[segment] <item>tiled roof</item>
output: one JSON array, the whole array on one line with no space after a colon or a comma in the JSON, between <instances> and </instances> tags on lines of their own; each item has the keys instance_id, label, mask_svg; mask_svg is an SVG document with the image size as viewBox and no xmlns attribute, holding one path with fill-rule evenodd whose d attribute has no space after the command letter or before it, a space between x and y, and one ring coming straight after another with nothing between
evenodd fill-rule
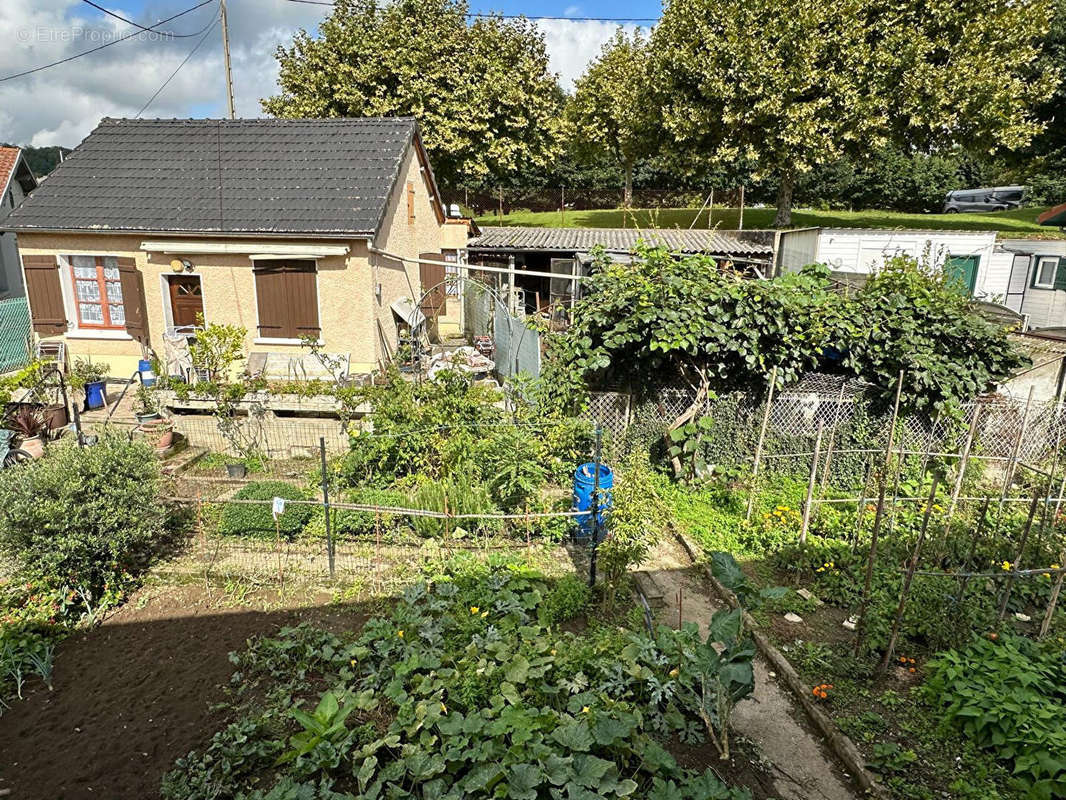
<instances>
[{"instance_id":1,"label":"tiled roof","mask_svg":"<svg viewBox=\"0 0 1066 800\"><path fill-rule=\"evenodd\" d=\"M0 147L0 193L7 186L10 180L11 174L18 162L20 150L14 147Z\"/></svg>"},{"instance_id":2,"label":"tiled roof","mask_svg":"<svg viewBox=\"0 0 1066 800\"><path fill-rule=\"evenodd\" d=\"M665 247L674 252L732 255L771 255L773 249L768 245L747 241L712 230L589 228L482 227L482 234L468 241L468 249L577 252L586 251L599 244L609 251L631 252L640 240L649 245Z\"/></svg>"},{"instance_id":3,"label":"tiled roof","mask_svg":"<svg viewBox=\"0 0 1066 800\"><path fill-rule=\"evenodd\" d=\"M371 235L377 230L405 154L417 129L412 118L360 118L352 119L145 120L105 119L8 219L5 227L17 229L340 235Z\"/></svg>"}]
</instances>

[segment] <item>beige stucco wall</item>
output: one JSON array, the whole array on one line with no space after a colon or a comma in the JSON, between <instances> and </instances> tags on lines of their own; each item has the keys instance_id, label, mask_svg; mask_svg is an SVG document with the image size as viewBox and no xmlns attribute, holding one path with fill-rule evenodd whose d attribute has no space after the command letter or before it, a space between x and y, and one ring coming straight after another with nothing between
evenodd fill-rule
<instances>
[{"instance_id":1,"label":"beige stucco wall","mask_svg":"<svg viewBox=\"0 0 1066 800\"><path fill-rule=\"evenodd\" d=\"M173 273L169 264L176 257L190 261L202 282L204 313L207 322L239 325L247 329L247 352L307 352L298 345L257 343L257 312L252 262L247 255L171 255L141 251L142 241L191 241L188 237L169 239L162 235L20 233L19 250L24 255L108 255L133 258L143 275L151 347L161 358L164 352L162 335L169 324L165 276ZM348 245L349 255L317 259L317 289L324 350L331 353L349 353L352 372L370 372L397 347L396 324L389 304L400 298L418 299L422 294L417 263L405 263L371 253L365 240L293 240L262 240L264 244ZM413 148L403 164L375 244L377 248L415 259L420 253L465 247L467 226L441 222L434 209L431 190ZM113 377L131 376L143 354L141 345L131 339L102 338L90 331L73 331L74 324L65 336L71 356L109 362ZM408 221L407 182L412 180L415 190L415 220ZM249 239L202 238L206 242L249 243ZM459 304L453 297L448 304L449 316L457 314ZM68 296L67 321L76 321L76 314ZM381 284L380 299L374 291Z\"/></svg>"},{"instance_id":2,"label":"beige stucco wall","mask_svg":"<svg viewBox=\"0 0 1066 800\"><path fill-rule=\"evenodd\" d=\"M357 241L328 242L350 246L349 257L335 256L317 259L317 283L320 323L325 351L350 353L351 371L371 371L377 362L372 335L372 295L365 243ZM174 256L139 249L146 237L158 242L166 237L99 234L23 234L19 238L21 254L73 255L78 254L109 255L134 258L143 275L151 348L162 357L164 350L162 335L168 325L164 276L172 273L170 263ZM201 278L206 322L239 325L247 329L246 352L307 352L300 345L257 344L257 312L252 262L247 255L181 255L193 265L193 273ZM135 371L143 349L136 341L102 338L90 331L73 331L73 326L63 337L71 356L109 362L113 376L124 377ZM73 307L67 307L68 323L76 319Z\"/></svg>"}]
</instances>

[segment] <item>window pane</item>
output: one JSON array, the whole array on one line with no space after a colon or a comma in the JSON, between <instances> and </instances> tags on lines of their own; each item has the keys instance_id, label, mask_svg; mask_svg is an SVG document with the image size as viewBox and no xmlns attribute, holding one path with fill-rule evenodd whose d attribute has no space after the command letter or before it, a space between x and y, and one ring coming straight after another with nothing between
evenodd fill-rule
<instances>
[{"instance_id":1,"label":"window pane","mask_svg":"<svg viewBox=\"0 0 1066 800\"><path fill-rule=\"evenodd\" d=\"M117 267L107 267L105 266L103 270L105 280L112 281L119 281L120 275Z\"/></svg>"},{"instance_id":2,"label":"window pane","mask_svg":"<svg viewBox=\"0 0 1066 800\"><path fill-rule=\"evenodd\" d=\"M105 270L116 270L116 272L118 268L117 261L117 257L111 256L104 256L102 259L103 267L104 265Z\"/></svg>"},{"instance_id":3,"label":"window pane","mask_svg":"<svg viewBox=\"0 0 1066 800\"><path fill-rule=\"evenodd\" d=\"M125 325L124 306L120 304L118 305L110 305L109 308L111 321L112 325L119 326Z\"/></svg>"},{"instance_id":4,"label":"window pane","mask_svg":"<svg viewBox=\"0 0 1066 800\"><path fill-rule=\"evenodd\" d=\"M91 266L87 267L83 266L74 266L74 274L77 279L86 279L96 281L97 273L95 266Z\"/></svg>"},{"instance_id":5,"label":"window pane","mask_svg":"<svg viewBox=\"0 0 1066 800\"><path fill-rule=\"evenodd\" d=\"M91 267L95 274L95 266L96 264L95 257L91 256L81 256L72 256L72 263L74 267Z\"/></svg>"},{"instance_id":6,"label":"window pane","mask_svg":"<svg viewBox=\"0 0 1066 800\"><path fill-rule=\"evenodd\" d=\"M78 280L76 282L77 296L79 301L100 302L100 289L99 284L95 281L88 281Z\"/></svg>"},{"instance_id":7,"label":"window pane","mask_svg":"<svg viewBox=\"0 0 1066 800\"><path fill-rule=\"evenodd\" d=\"M92 324L103 324L104 321L102 308L101 304L79 303L80 313L80 317L83 323Z\"/></svg>"},{"instance_id":8,"label":"window pane","mask_svg":"<svg viewBox=\"0 0 1066 800\"><path fill-rule=\"evenodd\" d=\"M117 281L108 281L106 285L107 287L107 298L110 303L121 303L123 299L121 289L121 284Z\"/></svg>"},{"instance_id":9,"label":"window pane","mask_svg":"<svg viewBox=\"0 0 1066 800\"><path fill-rule=\"evenodd\" d=\"M1044 285L1051 285L1054 283L1055 271L1057 264L1057 259L1043 259L1040 263L1038 283Z\"/></svg>"}]
</instances>

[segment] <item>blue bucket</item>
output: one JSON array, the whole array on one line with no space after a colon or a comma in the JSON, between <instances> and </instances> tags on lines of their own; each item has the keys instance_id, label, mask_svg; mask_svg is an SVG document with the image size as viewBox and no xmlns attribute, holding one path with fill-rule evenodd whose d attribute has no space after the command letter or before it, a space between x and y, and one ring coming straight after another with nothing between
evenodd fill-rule
<instances>
[{"instance_id":1,"label":"blue bucket","mask_svg":"<svg viewBox=\"0 0 1066 800\"><path fill-rule=\"evenodd\" d=\"M577 538L590 538L593 534L593 497L596 481L596 464L587 463L580 466L574 473L572 510L589 513L579 514L574 518L578 527ZM600 492L597 517L599 525L599 542L605 538L607 513L612 504L613 472L607 465L599 464L599 484Z\"/></svg>"},{"instance_id":2,"label":"blue bucket","mask_svg":"<svg viewBox=\"0 0 1066 800\"><path fill-rule=\"evenodd\" d=\"M156 381L156 376L152 369L150 359L140 359L138 365L138 371L140 375L142 383L145 387L150 387L154 385Z\"/></svg>"},{"instance_id":3,"label":"blue bucket","mask_svg":"<svg viewBox=\"0 0 1066 800\"><path fill-rule=\"evenodd\" d=\"M87 409L96 409L103 408L106 404L105 393L106 381L97 381L85 384L86 402Z\"/></svg>"}]
</instances>

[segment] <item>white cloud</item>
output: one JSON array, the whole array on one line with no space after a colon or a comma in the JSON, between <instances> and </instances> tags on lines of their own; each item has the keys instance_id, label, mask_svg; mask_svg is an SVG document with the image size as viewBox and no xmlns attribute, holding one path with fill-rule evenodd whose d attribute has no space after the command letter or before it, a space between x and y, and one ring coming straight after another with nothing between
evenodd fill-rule
<instances>
[{"instance_id":1,"label":"white cloud","mask_svg":"<svg viewBox=\"0 0 1066 800\"><path fill-rule=\"evenodd\" d=\"M44 146L78 144L104 116L134 116L192 49L199 38L161 39L145 35L29 76L0 83L0 140ZM134 31L130 25L99 14L77 0L0 0L0 39L13 45L0 48L0 77L64 58ZM321 7L278 0L227 0L237 115L260 116L259 100L276 92L277 65L274 54L278 44L287 44L300 27L314 33L325 12ZM226 109L220 34L218 26L145 113L149 117L188 117L223 116ZM619 26L614 23L577 20L541 20L537 24L544 33L553 72L557 72L565 89L570 90L587 63ZM214 6L207 7L165 25L168 30L191 34L210 22ZM173 2L150 2L145 14L130 17L144 24L172 15ZM581 13L576 4L565 13Z\"/></svg>"}]
</instances>

